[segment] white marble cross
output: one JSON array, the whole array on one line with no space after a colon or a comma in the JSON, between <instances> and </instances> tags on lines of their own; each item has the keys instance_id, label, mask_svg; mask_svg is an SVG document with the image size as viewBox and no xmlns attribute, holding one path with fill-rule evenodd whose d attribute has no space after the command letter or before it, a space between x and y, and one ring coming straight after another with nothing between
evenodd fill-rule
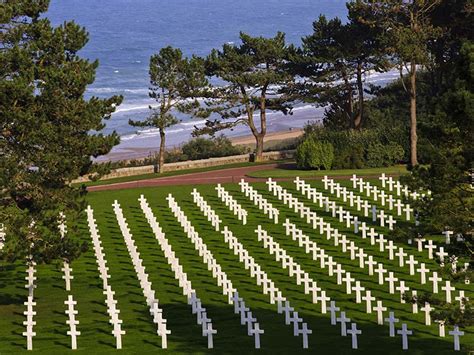
<instances>
[{"instance_id":1,"label":"white marble cross","mask_svg":"<svg viewBox=\"0 0 474 355\"><path fill-rule=\"evenodd\" d=\"M340 317L337 317L336 320L337 322L341 323L341 336L346 336L347 334L347 324L345 323L350 323L351 319L346 317L346 314L343 310L340 314Z\"/></svg>"},{"instance_id":2,"label":"white marble cross","mask_svg":"<svg viewBox=\"0 0 474 355\"><path fill-rule=\"evenodd\" d=\"M385 322L388 322L389 324L389 336L391 337L395 337L395 323L399 323L399 319L394 317L394 312L389 312L389 317L387 318L385 318Z\"/></svg>"},{"instance_id":3,"label":"white marble cross","mask_svg":"<svg viewBox=\"0 0 474 355\"><path fill-rule=\"evenodd\" d=\"M381 300L378 300L377 303L377 307L376 305L373 309L377 314L377 322L379 325L383 325L383 312L387 310L387 308L383 306L383 304Z\"/></svg>"},{"instance_id":4,"label":"white marble cross","mask_svg":"<svg viewBox=\"0 0 474 355\"><path fill-rule=\"evenodd\" d=\"M407 252L406 254L401 246L398 250L399 251L395 253L396 257L397 255L399 259L399 267L403 267L405 263L404 261L404 257L408 255Z\"/></svg>"},{"instance_id":5,"label":"white marble cross","mask_svg":"<svg viewBox=\"0 0 474 355\"><path fill-rule=\"evenodd\" d=\"M446 244L450 244L451 238L451 237L454 233L455 232L448 230L446 230L442 232L445 237L445 242Z\"/></svg>"},{"instance_id":6,"label":"white marble cross","mask_svg":"<svg viewBox=\"0 0 474 355\"><path fill-rule=\"evenodd\" d=\"M386 280L389 284L389 292L390 294L394 294L395 292L395 282L398 281L398 278L395 277L393 272L389 272L389 276L385 278L385 282Z\"/></svg>"},{"instance_id":7,"label":"white marble cross","mask_svg":"<svg viewBox=\"0 0 474 355\"><path fill-rule=\"evenodd\" d=\"M445 258L449 255L448 253L444 251L444 247L440 247L438 252L435 253L439 258L442 264L443 262L444 264Z\"/></svg>"},{"instance_id":8,"label":"white marble cross","mask_svg":"<svg viewBox=\"0 0 474 355\"><path fill-rule=\"evenodd\" d=\"M404 350L408 350L408 335L412 335L414 331L408 330L406 323L403 323L402 325L402 329L398 330L397 329L397 334L402 336L402 349Z\"/></svg>"},{"instance_id":9,"label":"white marble cross","mask_svg":"<svg viewBox=\"0 0 474 355\"><path fill-rule=\"evenodd\" d=\"M255 349L260 349L260 335L265 333L263 329L260 329L259 323L254 323L254 326L250 333L252 334L250 335L254 335L255 339Z\"/></svg>"},{"instance_id":10,"label":"white marble cross","mask_svg":"<svg viewBox=\"0 0 474 355\"><path fill-rule=\"evenodd\" d=\"M372 308L373 310L372 303L372 302L376 300L376 297L372 296L370 290L366 290L366 294L362 298L366 303L366 313L368 314L372 313Z\"/></svg>"},{"instance_id":11,"label":"white marble cross","mask_svg":"<svg viewBox=\"0 0 474 355\"><path fill-rule=\"evenodd\" d=\"M116 349L122 349L122 335L125 335L126 333L125 331L121 329L121 325L117 323L114 323L114 328L112 332L113 336L116 338Z\"/></svg>"},{"instance_id":12,"label":"white marble cross","mask_svg":"<svg viewBox=\"0 0 474 355\"><path fill-rule=\"evenodd\" d=\"M77 350L77 336L81 335L81 332L77 330L75 324L71 324L70 326L70 330L68 332L67 330L67 335L70 335L71 337L71 349L73 350ZM78 321L74 321L77 322L78 324Z\"/></svg>"},{"instance_id":13,"label":"white marble cross","mask_svg":"<svg viewBox=\"0 0 474 355\"><path fill-rule=\"evenodd\" d=\"M360 283L360 281L356 281L355 284L356 285L352 287L352 290L355 291L356 295L356 303L358 304L362 302L361 296L361 292L365 290L365 287L362 287Z\"/></svg>"},{"instance_id":14,"label":"white marble cross","mask_svg":"<svg viewBox=\"0 0 474 355\"><path fill-rule=\"evenodd\" d=\"M436 320L435 323L436 321L439 325L439 336L441 337L445 337L445 321L443 320Z\"/></svg>"},{"instance_id":15,"label":"white marble cross","mask_svg":"<svg viewBox=\"0 0 474 355\"><path fill-rule=\"evenodd\" d=\"M23 336L27 338L27 350L31 351L32 349L33 351L33 337L37 336L36 335L36 332L33 331L33 327L32 325L27 327L27 331L22 333ZM34 321L33 323L35 323Z\"/></svg>"},{"instance_id":16,"label":"white marble cross","mask_svg":"<svg viewBox=\"0 0 474 355\"><path fill-rule=\"evenodd\" d=\"M419 309L425 313L425 325L431 325L431 314L430 314L433 309L435 308L431 307L429 302L425 302L425 305Z\"/></svg>"},{"instance_id":17,"label":"white marble cross","mask_svg":"<svg viewBox=\"0 0 474 355\"><path fill-rule=\"evenodd\" d=\"M298 336L299 327L299 323L303 321L303 319L298 316L298 312L293 312L293 316L291 317L290 318L290 322L294 323L293 324L294 332L294 336Z\"/></svg>"},{"instance_id":18,"label":"white marble cross","mask_svg":"<svg viewBox=\"0 0 474 355\"><path fill-rule=\"evenodd\" d=\"M429 259L433 259L433 251L437 248L436 245L434 245L432 240L428 240L426 246L425 244L425 249L428 249L428 257Z\"/></svg>"},{"instance_id":19,"label":"white marble cross","mask_svg":"<svg viewBox=\"0 0 474 355\"><path fill-rule=\"evenodd\" d=\"M336 312L340 311L340 308L338 307L336 307L336 305L335 301L330 301L330 307L327 308L329 309L331 316L331 325L336 325L337 323L336 316Z\"/></svg>"},{"instance_id":20,"label":"white marble cross","mask_svg":"<svg viewBox=\"0 0 474 355\"><path fill-rule=\"evenodd\" d=\"M374 271L378 274L378 281L379 285L383 285L385 280L384 275L387 271L388 270L384 268L382 263L379 263Z\"/></svg>"},{"instance_id":21,"label":"white marble cross","mask_svg":"<svg viewBox=\"0 0 474 355\"><path fill-rule=\"evenodd\" d=\"M208 340L208 349L213 349L213 335L216 334L217 334L217 330L213 329L212 327L212 323L208 322L207 325L206 329L203 332L203 336L207 336Z\"/></svg>"},{"instance_id":22,"label":"white marble cross","mask_svg":"<svg viewBox=\"0 0 474 355\"><path fill-rule=\"evenodd\" d=\"M322 314L326 314L327 312L327 302L330 301L330 297L326 296L326 291L322 290L319 296L317 296L317 301L321 302L321 312Z\"/></svg>"},{"instance_id":23,"label":"white marble cross","mask_svg":"<svg viewBox=\"0 0 474 355\"><path fill-rule=\"evenodd\" d=\"M356 323L351 323L351 327L348 331L347 329L347 333L351 335L352 339L352 349L358 349L358 345L357 336L363 333L362 332L362 331L357 329L357 327Z\"/></svg>"},{"instance_id":24,"label":"white marble cross","mask_svg":"<svg viewBox=\"0 0 474 355\"><path fill-rule=\"evenodd\" d=\"M61 277L65 280L66 287L66 291L70 291L71 287L71 280L74 279L74 276L70 274L73 270L74 269L70 268L69 263L65 262L64 263L63 269L62 267L61 270L65 274Z\"/></svg>"},{"instance_id":25,"label":"white marble cross","mask_svg":"<svg viewBox=\"0 0 474 355\"><path fill-rule=\"evenodd\" d=\"M449 334L453 336L454 338L454 350L456 351L460 351L460 336L464 336L464 332L459 330L459 328L456 324L453 331L449 331Z\"/></svg>"},{"instance_id":26,"label":"white marble cross","mask_svg":"<svg viewBox=\"0 0 474 355\"><path fill-rule=\"evenodd\" d=\"M455 291L455 287L450 285L452 284L451 283L448 279L445 283L445 286L442 286L441 289L446 292L446 301L447 303L451 303L452 299L451 294L452 291Z\"/></svg>"},{"instance_id":27,"label":"white marble cross","mask_svg":"<svg viewBox=\"0 0 474 355\"><path fill-rule=\"evenodd\" d=\"M302 328L298 330L298 335L300 335L301 334L303 338L303 349L307 349L308 347L308 334L312 334L312 330L308 329L307 323L302 323Z\"/></svg>"},{"instance_id":28,"label":"white marble cross","mask_svg":"<svg viewBox=\"0 0 474 355\"><path fill-rule=\"evenodd\" d=\"M437 294L439 292L438 283L442 281L442 278L438 277L438 273L436 271L434 272L433 272L431 277L429 277L429 281L432 281L433 285L433 293Z\"/></svg>"}]
</instances>

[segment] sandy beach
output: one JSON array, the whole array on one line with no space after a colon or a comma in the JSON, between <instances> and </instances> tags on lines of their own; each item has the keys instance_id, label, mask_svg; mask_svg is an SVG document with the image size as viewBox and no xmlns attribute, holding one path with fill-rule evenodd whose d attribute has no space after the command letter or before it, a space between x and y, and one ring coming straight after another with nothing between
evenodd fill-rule
<instances>
[{"instance_id":1,"label":"sandy beach","mask_svg":"<svg viewBox=\"0 0 474 355\"><path fill-rule=\"evenodd\" d=\"M120 151L112 152L107 155L107 160L112 161L116 161L145 158L149 156L151 151L154 151L155 148L151 147L128 147L126 151ZM288 129L276 132L271 132L266 135L264 139L265 143L281 141L297 138L303 135L304 130L300 128L293 129ZM251 135L241 135L243 136L228 137L234 145L255 145L255 138Z\"/></svg>"},{"instance_id":2,"label":"sandy beach","mask_svg":"<svg viewBox=\"0 0 474 355\"><path fill-rule=\"evenodd\" d=\"M294 129L268 133L265 137L264 140L265 143L273 141L280 141L297 138L303 135L304 130L299 128L298 129ZM251 145L255 144L255 138L251 135L232 137L231 140L234 145Z\"/></svg>"}]
</instances>

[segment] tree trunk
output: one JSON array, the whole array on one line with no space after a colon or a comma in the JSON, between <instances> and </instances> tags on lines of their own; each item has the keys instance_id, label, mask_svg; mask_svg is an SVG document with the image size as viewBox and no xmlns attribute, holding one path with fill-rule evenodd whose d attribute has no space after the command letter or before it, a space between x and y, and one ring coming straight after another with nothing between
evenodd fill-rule
<instances>
[{"instance_id":1,"label":"tree trunk","mask_svg":"<svg viewBox=\"0 0 474 355\"><path fill-rule=\"evenodd\" d=\"M163 173L164 164L165 144L165 133L164 129L160 129L160 143L159 156L158 169L158 173Z\"/></svg>"},{"instance_id":2,"label":"tree trunk","mask_svg":"<svg viewBox=\"0 0 474 355\"><path fill-rule=\"evenodd\" d=\"M354 129L359 130L361 129L364 110L364 93L362 77L362 64L358 62L357 75L358 96L359 102L359 106L357 115L354 120L353 125L354 123Z\"/></svg>"},{"instance_id":3,"label":"tree trunk","mask_svg":"<svg viewBox=\"0 0 474 355\"><path fill-rule=\"evenodd\" d=\"M259 162L263 161L264 138L266 134L266 95L267 85L262 90L260 101L260 132L254 135L256 139L255 162Z\"/></svg>"},{"instance_id":4,"label":"tree trunk","mask_svg":"<svg viewBox=\"0 0 474 355\"><path fill-rule=\"evenodd\" d=\"M264 141L264 134L259 134L255 136L256 141L255 158L254 162L259 162L263 161L263 157Z\"/></svg>"},{"instance_id":5,"label":"tree trunk","mask_svg":"<svg viewBox=\"0 0 474 355\"><path fill-rule=\"evenodd\" d=\"M410 159L410 163L412 167L418 165L417 152L417 99L416 76L416 63L413 59L411 63L410 76L410 146L411 152Z\"/></svg>"},{"instance_id":6,"label":"tree trunk","mask_svg":"<svg viewBox=\"0 0 474 355\"><path fill-rule=\"evenodd\" d=\"M344 70L343 72L343 78L345 85L347 93L347 98L346 107L345 111L349 122L349 127L353 127L354 121L353 122L354 118L353 110L354 112L353 93L352 86L348 77Z\"/></svg>"}]
</instances>

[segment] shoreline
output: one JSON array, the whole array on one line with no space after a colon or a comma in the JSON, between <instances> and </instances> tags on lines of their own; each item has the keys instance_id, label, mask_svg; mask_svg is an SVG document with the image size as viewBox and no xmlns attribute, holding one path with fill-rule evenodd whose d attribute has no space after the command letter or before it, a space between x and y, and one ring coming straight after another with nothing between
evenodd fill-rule
<instances>
[{"instance_id":1,"label":"shoreline","mask_svg":"<svg viewBox=\"0 0 474 355\"><path fill-rule=\"evenodd\" d=\"M295 139L300 137L304 134L304 130L301 128L295 128L293 129L284 130L273 132L267 133L264 139L264 143L272 142L277 141L282 141L291 139ZM255 146L255 139L253 135L243 135L241 136L231 137L229 138L234 146L243 145L250 145Z\"/></svg>"},{"instance_id":2,"label":"shoreline","mask_svg":"<svg viewBox=\"0 0 474 355\"><path fill-rule=\"evenodd\" d=\"M146 158L157 149L153 146L148 147L128 147L126 151L122 151L112 152L107 155L105 160L101 160L101 162L111 161L112 162L123 161L138 160ZM302 128L293 128L267 133L264 139L264 143L285 141L286 140L298 138L303 135L304 131ZM255 145L255 138L250 134L228 137L234 146L245 145Z\"/></svg>"}]
</instances>

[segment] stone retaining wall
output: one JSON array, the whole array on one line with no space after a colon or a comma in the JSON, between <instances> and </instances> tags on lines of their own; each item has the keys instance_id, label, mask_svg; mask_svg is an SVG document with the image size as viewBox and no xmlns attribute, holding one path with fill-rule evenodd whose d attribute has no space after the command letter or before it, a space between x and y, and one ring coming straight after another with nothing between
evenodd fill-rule
<instances>
[{"instance_id":1,"label":"stone retaining wall","mask_svg":"<svg viewBox=\"0 0 474 355\"><path fill-rule=\"evenodd\" d=\"M218 166L222 166L230 164L243 163L251 161L253 155L247 154L231 156L226 157L214 158L200 160L164 164L164 172L168 172L186 170L204 168ZM155 168L152 164L147 166L122 168L113 170L110 174L104 176L101 180L107 180L122 177L135 176L154 173ZM263 155L263 161L274 161L294 158L295 150L288 150L287 151L265 152ZM72 181L75 183L85 182L90 181L86 176Z\"/></svg>"}]
</instances>

